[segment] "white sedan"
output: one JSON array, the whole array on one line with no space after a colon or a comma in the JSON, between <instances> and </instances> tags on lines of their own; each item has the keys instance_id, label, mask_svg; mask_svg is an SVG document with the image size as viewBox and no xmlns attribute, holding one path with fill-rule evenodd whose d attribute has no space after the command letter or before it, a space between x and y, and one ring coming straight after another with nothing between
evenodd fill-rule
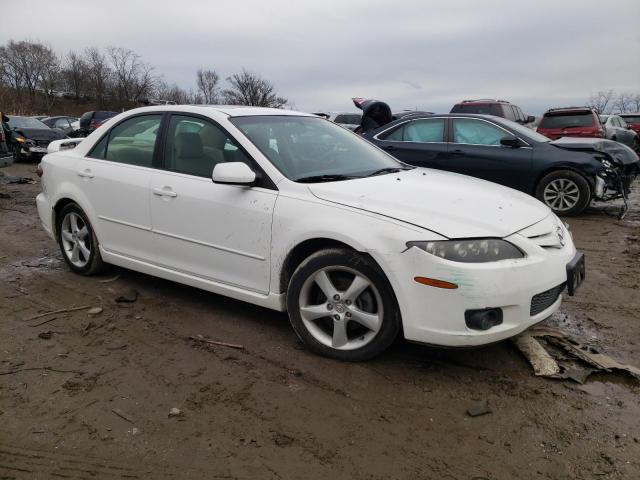
<instances>
[{"instance_id":1,"label":"white sedan","mask_svg":"<svg viewBox=\"0 0 640 480\"><path fill-rule=\"evenodd\" d=\"M545 319L558 309L565 288L571 295L584 276L584 257L575 250L568 228L542 203L514 190L461 175L407 166L349 131L316 116L282 110L223 106L160 106L130 110L111 119L72 149L59 149L65 141L53 142L41 165L43 191L36 198L43 227L58 242L70 269L85 276L98 272L106 262L281 311L287 311L295 333L314 352L344 360L366 360L384 351L399 334L412 341L445 346L475 346L508 338Z\"/></svg>"}]
</instances>

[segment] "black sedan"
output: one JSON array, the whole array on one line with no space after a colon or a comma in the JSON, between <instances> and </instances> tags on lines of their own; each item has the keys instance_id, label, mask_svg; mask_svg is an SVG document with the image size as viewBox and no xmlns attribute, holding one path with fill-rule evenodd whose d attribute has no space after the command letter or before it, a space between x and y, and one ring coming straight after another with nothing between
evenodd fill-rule
<instances>
[{"instance_id":1,"label":"black sedan","mask_svg":"<svg viewBox=\"0 0 640 480\"><path fill-rule=\"evenodd\" d=\"M24 159L35 160L39 160L47 151L47 147L51 141L62 139L67 137L63 131L56 129L52 129L37 119L30 117L16 116L13 115L5 117L9 119L6 123L9 130L8 143L14 154L15 161L19 161Z\"/></svg>"},{"instance_id":2,"label":"black sedan","mask_svg":"<svg viewBox=\"0 0 640 480\"><path fill-rule=\"evenodd\" d=\"M402 161L411 165L440 169L477 177L517 189L534 196L548 205L555 213L567 216L580 214L593 200L606 200L627 197L632 181L640 171L638 156L628 147L606 139L564 138L553 141L520 124L496 116L467 114L437 114L433 115L409 115L364 133L364 137Z\"/></svg>"}]
</instances>

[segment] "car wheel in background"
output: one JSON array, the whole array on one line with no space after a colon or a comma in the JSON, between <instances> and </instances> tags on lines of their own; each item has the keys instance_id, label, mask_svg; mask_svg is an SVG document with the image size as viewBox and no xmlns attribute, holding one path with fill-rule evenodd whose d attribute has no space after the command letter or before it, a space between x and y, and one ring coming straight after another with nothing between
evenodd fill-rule
<instances>
[{"instance_id":1,"label":"car wheel in background","mask_svg":"<svg viewBox=\"0 0 640 480\"><path fill-rule=\"evenodd\" d=\"M572 216L580 214L589 205L591 198L591 189L589 183L582 175L570 170L558 170L548 174L541 179L536 189L536 197L552 209L555 214L565 216Z\"/></svg>"},{"instance_id":2,"label":"car wheel in background","mask_svg":"<svg viewBox=\"0 0 640 480\"><path fill-rule=\"evenodd\" d=\"M99 244L91 225L85 214L77 204L72 203L65 206L57 217L56 229L58 242L65 261L71 270L82 275L92 275L102 270L104 266L99 249Z\"/></svg>"},{"instance_id":3,"label":"car wheel in background","mask_svg":"<svg viewBox=\"0 0 640 480\"><path fill-rule=\"evenodd\" d=\"M370 257L357 252L344 249L327 249L315 253L302 262L292 275L287 294L287 304L290 320L296 334L310 350L319 354L344 361L364 361L381 353L391 345L400 330L400 315L395 296L385 275Z\"/></svg>"}]
</instances>

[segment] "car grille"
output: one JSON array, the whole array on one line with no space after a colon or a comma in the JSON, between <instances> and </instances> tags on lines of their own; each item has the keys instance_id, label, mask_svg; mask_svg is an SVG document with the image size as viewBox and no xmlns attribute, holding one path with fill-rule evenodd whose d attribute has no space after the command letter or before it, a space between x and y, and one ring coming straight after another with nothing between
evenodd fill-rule
<instances>
[{"instance_id":1,"label":"car grille","mask_svg":"<svg viewBox=\"0 0 640 480\"><path fill-rule=\"evenodd\" d=\"M531 301L530 312L530 316L534 316L538 314L548 308L557 300L559 296L565 288L565 282L559 285L546 291L540 293L534 296Z\"/></svg>"}]
</instances>

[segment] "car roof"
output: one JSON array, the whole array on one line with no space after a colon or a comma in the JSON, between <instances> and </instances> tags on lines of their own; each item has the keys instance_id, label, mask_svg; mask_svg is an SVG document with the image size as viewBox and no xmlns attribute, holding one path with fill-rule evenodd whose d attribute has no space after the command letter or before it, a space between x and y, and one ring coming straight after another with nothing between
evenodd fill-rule
<instances>
[{"instance_id":1,"label":"car roof","mask_svg":"<svg viewBox=\"0 0 640 480\"><path fill-rule=\"evenodd\" d=\"M467 105L475 105L498 104L511 104L510 102L505 100L489 99L477 99L473 100L464 100L455 104L458 105L464 104Z\"/></svg>"},{"instance_id":2,"label":"car roof","mask_svg":"<svg viewBox=\"0 0 640 480\"><path fill-rule=\"evenodd\" d=\"M230 117L275 115L280 116L301 116L316 117L316 115L308 113L296 111L273 108L230 105L190 105L184 104L182 105L165 105L142 107L127 111L126 114L134 111L142 113L144 112L171 111L198 113L209 110L222 113Z\"/></svg>"},{"instance_id":3,"label":"car roof","mask_svg":"<svg viewBox=\"0 0 640 480\"><path fill-rule=\"evenodd\" d=\"M628 113L622 113L616 115L623 117L628 116L640 116L640 112L635 113L631 113L627 112Z\"/></svg>"},{"instance_id":4,"label":"car roof","mask_svg":"<svg viewBox=\"0 0 640 480\"><path fill-rule=\"evenodd\" d=\"M593 109L589 107L562 107L558 108L552 108L547 110L544 115L562 114L567 113L589 112L593 112Z\"/></svg>"}]
</instances>

